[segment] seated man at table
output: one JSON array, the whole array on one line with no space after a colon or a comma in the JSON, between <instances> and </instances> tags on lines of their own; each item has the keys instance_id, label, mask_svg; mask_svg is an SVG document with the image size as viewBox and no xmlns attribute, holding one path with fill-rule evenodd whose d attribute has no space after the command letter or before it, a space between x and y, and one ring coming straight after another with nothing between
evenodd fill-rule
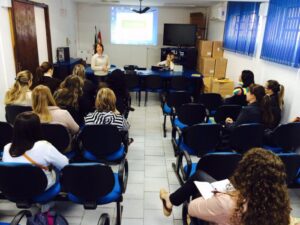
<instances>
[{"instance_id":1,"label":"seated man at table","mask_svg":"<svg viewBox=\"0 0 300 225\"><path fill-rule=\"evenodd\" d=\"M174 70L174 66L175 67L173 60L174 61L175 56L173 52L171 52L167 54L166 60L163 61L158 63L157 66L161 66L165 68L165 69Z\"/></svg>"}]
</instances>

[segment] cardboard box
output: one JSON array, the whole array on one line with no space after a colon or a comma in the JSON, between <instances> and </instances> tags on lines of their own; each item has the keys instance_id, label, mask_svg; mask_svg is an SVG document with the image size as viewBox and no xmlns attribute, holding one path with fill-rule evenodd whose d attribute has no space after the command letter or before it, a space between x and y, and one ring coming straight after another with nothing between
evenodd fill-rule
<instances>
[{"instance_id":1,"label":"cardboard box","mask_svg":"<svg viewBox=\"0 0 300 225\"><path fill-rule=\"evenodd\" d=\"M213 42L211 41L207 41L201 40L199 41L198 50L198 56L201 57L211 57L212 55L212 48Z\"/></svg>"},{"instance_id":2,"label":"cardboard box","mask_svg":"<svg viewBox=\"0 0 300 225\"><path fill-rule=\"evenodd\" d=\"M220 79L213 79L212 84L212 93L219 93L222 97L231 96L233 92L234 88L234 82L232 80L226 79L218 80Z\"/></svg>"},{"instance_id":3,"label":"cardboard box","mask_svg":"<svg viewBox=\"0 0 300 225\"><path fill-rule=\"evenodd\" d=\"M223 57L224 50L223 49L223 42L221 41L214 41L213 44L212 53L212 57L215 58L219 58Z\"/></svg>"},{"instance_id":4,"label":"cardboard box","mask_svg":"<svg viewBox=\"0 0 300 225\"><path fill-rule=\"evenodd\" d=\"M199 68L198 66L198 71L204 76L213 76L214 74L215 63L215 59L212 58L202 57L200 58L200 62L198 62Z\"/></svg>"},{"instance_id":5,"label":"cardboard box","mask_svg":"<svg viewBox=\"0 0 300 225\"><path fill-rule=\"evenodd\" d=\"M215 60L215 68L214 77L219 79L221 78L225 78L226 75L227 63L228 60L225 58L218 58L216 59Z\"/></svg>"},{"instance_id":6,"label":"cardboard box","mask_svg":"<svg viewBox=\"0 0 300 225\"><path fill-rule=\"evenodd\" d=\"M204 89L204 93L211 93L212 89L212 85L213 77L211 76L206 76L208 77L203 77Z\"/></svg>"}]
</instances>

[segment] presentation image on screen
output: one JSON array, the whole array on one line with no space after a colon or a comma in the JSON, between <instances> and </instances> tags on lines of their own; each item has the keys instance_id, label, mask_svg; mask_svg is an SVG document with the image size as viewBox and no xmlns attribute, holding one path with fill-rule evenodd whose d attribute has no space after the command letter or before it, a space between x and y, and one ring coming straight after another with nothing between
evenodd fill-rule
<instances>
[{"instance_id":1,"label":"presentation image on screen","mask_svg":"<svg viewBox=\"0 0 300 225\"><path fill-rule=\"evenodd\" d=\"M195 46L196 38L196 29L197 29L196 25L188 24L164 24L163 43L163 45L176 46Z\"/></svg>"},{"instance_id":2,"label":"presentation image on screen","mask_svg":"<svg viewBox=\"0 0 300 225\"><path fill-rule=\"evenodd\" d=\"M120 44L143 45L157 45L157 16L158 18L157 9L152 8L149 12L141 14L134 12L128 7L111 7L111 44Z\"/></svg>"}]
</instances>

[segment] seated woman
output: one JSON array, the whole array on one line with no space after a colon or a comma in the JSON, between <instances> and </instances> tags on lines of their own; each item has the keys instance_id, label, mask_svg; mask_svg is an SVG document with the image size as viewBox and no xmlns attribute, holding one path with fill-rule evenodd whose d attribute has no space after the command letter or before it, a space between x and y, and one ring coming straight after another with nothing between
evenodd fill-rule
<instances>
[{"instance_id":1,"label":"seated woman","mask_svg":"<svg viewBox=\"0 0 300 225\"><path fill-rule=\"evenodd\" d=\"M4 148L2 161L5 162L30 163L36 166L41 168L44 172L47 178L48 182L47 189L51 187L56 181L56 175L54 170L49 170L49 166L53 166L57 169L60 170L68 164L68 159L63 155L50 143L44 140L41 140L41 125L39 117L35 114L31 112L23 112L17 116L14 125L12 142L6 145Z\"/></svg>"},{"instance_id":2,"label":"seated woman","mask_svg":"<svg viewBox=\"0 0 300 225\"><path fill-rule=\"evenodd\" d=\"M54 78L53 79L53 75L54 69L52 64L48 62L44 62L36 69L36 73L34 77L33 88L41 84L46 86L50 89L52 94L54 93L59 86L60 85L60 81L58 79Z\"/></svg>"},{"instance_id":3,"label":"seated woman","mask_svg":"<svg viewBox=\"0 0 300 225\"><path fill-rule=\"evenodd\" d=\"M84 118L85 122L86 125L93 124L108 124L116 126L120 131L128 131L130 126L126 119L125 120L124 116L119 113L116 108L116 97L114 93L111 89L107 88L102 88L98 91L95 103L96 110L94 112L90 113Z\"/></svg>"},{"instance_id":4,"label":"seated woman","mask_svg":"<svg viewBox=\"0 0 300 225\"><path fill-rule=\"evenodd\" d=\"M76 122L76 123L80 125L84 123L83 116L84 116L79 106L79 99L82 95L83 80L78 76L74 75L70 75L65 78L65 79L61 84L59 89L54 93L54 98L56 102L56 103L60 108L68 110L68 111L72 116Z\"/></svg>"},{"instance_id":5,"label":"seated woman","mask_svg":"<svg viewBox=\"0 0 300 225\"><path fill-rule=\"evenodd\" d=\"M241 75L239 79L239 81L241 84L241 86L240 87L236 87L233 92L233 96L226 99L225 100L225 104L237 104L243 106L247 105L246 96L246 95L249 91L249 87L253 84L255 83L254 80L254 75L252 71L248 70L243 70Z\"/></svg>"},{"instance_id":6,"label":"seated woman","mask_svg":"<svg viewBox=\"0 0 300 225\"><path fill-rule=\"evenodd\" d=\"M37 85L32 92L32 106L33 110L39 117L42 123L56 123L61 124L67 128L70 132L71 134L75 134L79 131L79 127L70 114L67 110L60 109L57 105L48 87L43 85Z\"/></svg>"},{"instance_id":7,"label":"seated woman","mask_svg":"<svg viewBox=\"0 0 300 225\"><path fill-rule=\"evenodd\" d=\"M251 225L255 224L264 225L274 224L281 225L289 225L291 208L288 195L288 190L286 184L286 179L285 166L279 157L271 152L260 148L256 148L248 151L238 165L232 177L229 179L235 190L227 192L215 192L212 198L206 199L199 197L190 202L188 209L188 214L199 219L222 225L238 225L236 224ZM168 217L171 213L173 206L179 206L184 202L189 200L191 196L196 196L199 192L194 183L195 180L199 180L200 170L189 179L185 184L172 194L163 189L160 190L160 198L163 200L164 212Z\"/></svg>"},{"instance_id":8,"label":"seated woman","mask_svg":"<svg viewBox=\"0 0 300 225\"><path fill-rule=\"evenodd\" d=\"M272 128L274 128L278 126L281 120L281 112L283 108L284 100L283 102L284 94L284 86L280 84L275 80L269 80L266 82L265 89L266 93L270 98L270 102L272 111L274 118L274 124Z\"/></svg>"},{"instance_id":9,"label":"seated woman","mask_svg":"<svg viewBox=\"0 0 300 225\"><path fill-rule=\"evenodd\" d=\"M25 70L18 73L15 79L15 82L13 86L6 92L5 97L5 101L4 101L6 105L12 105L31 106L32 104L31 96L31 92L30 88L32 84L32 81L33 77L31 72L27 70Z\"/></svg>"},{"instance_id":10,"label":"seated woman","mask_svg":"<svg viewBox=\"0 0 300 225\"><path fill-rule=\"evenodd\" d=\"M247 102L248 102L248 106L243 107L236 121L234 121L230 118L226 118L225 123L226 123L225 127L230 131L232 130L239 125L249 123L263 123L267 129L268 128L272 126L273 126L274 120L271 110L269 98L265 96L265 90L263 86L254 84L249 87L249 91L246 96Z\"/></svg>"},{"instance_id":11,"label":"seated woman","mask_svg":"<svg viewBox=\"0 0 300 225\"><path fill-rule=\"evenodd\" d=\"M96 77L98 82L104 82L108 73L108 69L110 68L109 59L108 55L104 54L103 55L104 50L104 46L100 43L97 43L95 47L95 51L96 53L92 56L91 63L91 67L94 72L94 74Z\"/></svg>"},{"instance_id":12,"label":"seated woman","mask_svg":"<svg viewBox=\"0 0 300 225\"><path fill-rule=\"evenodd\" d=\"M109 87L113 91L116 96L116 107L119 112L127 118L128 117L128 113L130 109L130 95L127 87L124 73L119 69L116 69L108 76L107 83Z\"/></svg>"},{"instance_id":13,"label":"seated woman","mask_svg":"<svg viewBox=\"0 0 300 225\"><path fill-rule=\"evenodd\" d=\"M72 74L77 76L81 78L84 82L83 87L82 89L83 93L79 98L79 107L84 116L86 116L89 112L93 112L95 109L94 105L95 101L95 97L97 92L97 88L91 80L86 79L85 73L85 69L83 65L79 64L78 64L74 66Z\"/></svg>"},{"instance_id":14,"label":"seated woman","mask_svg":"<svg viewBox=\"0 0 300 225\"><path fill-rule=\"evenodd\" d=\"M174 61L175 56L173 52L171 52L167 54L166 60L163 61L158 63L157 66L162 66L170 70L174 70L174 66L175 67L173 60Z\"/></svg>"}]
</instances>

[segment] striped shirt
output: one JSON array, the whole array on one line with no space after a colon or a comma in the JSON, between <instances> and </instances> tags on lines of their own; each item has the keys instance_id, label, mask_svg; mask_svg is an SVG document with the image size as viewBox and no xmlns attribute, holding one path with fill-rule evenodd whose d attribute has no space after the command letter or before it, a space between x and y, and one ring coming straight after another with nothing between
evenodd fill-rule
<instances>
[{"instance_id":1,"label":"striped shirt","mask_svg":"<svg viewBox=\"0 0 300 225\"><path fill-rule=\"evenodd\" d=\"M96 110L97 111L91 112L93 113L88 113L88 115L84 118L85 122L86 125L101 124L108 124L116 126L121 131L126 131L128 130L130 126L126 119L122 115L113 113L112 111L108 112L100 112Z\"/></svg>"}]
</instances>

